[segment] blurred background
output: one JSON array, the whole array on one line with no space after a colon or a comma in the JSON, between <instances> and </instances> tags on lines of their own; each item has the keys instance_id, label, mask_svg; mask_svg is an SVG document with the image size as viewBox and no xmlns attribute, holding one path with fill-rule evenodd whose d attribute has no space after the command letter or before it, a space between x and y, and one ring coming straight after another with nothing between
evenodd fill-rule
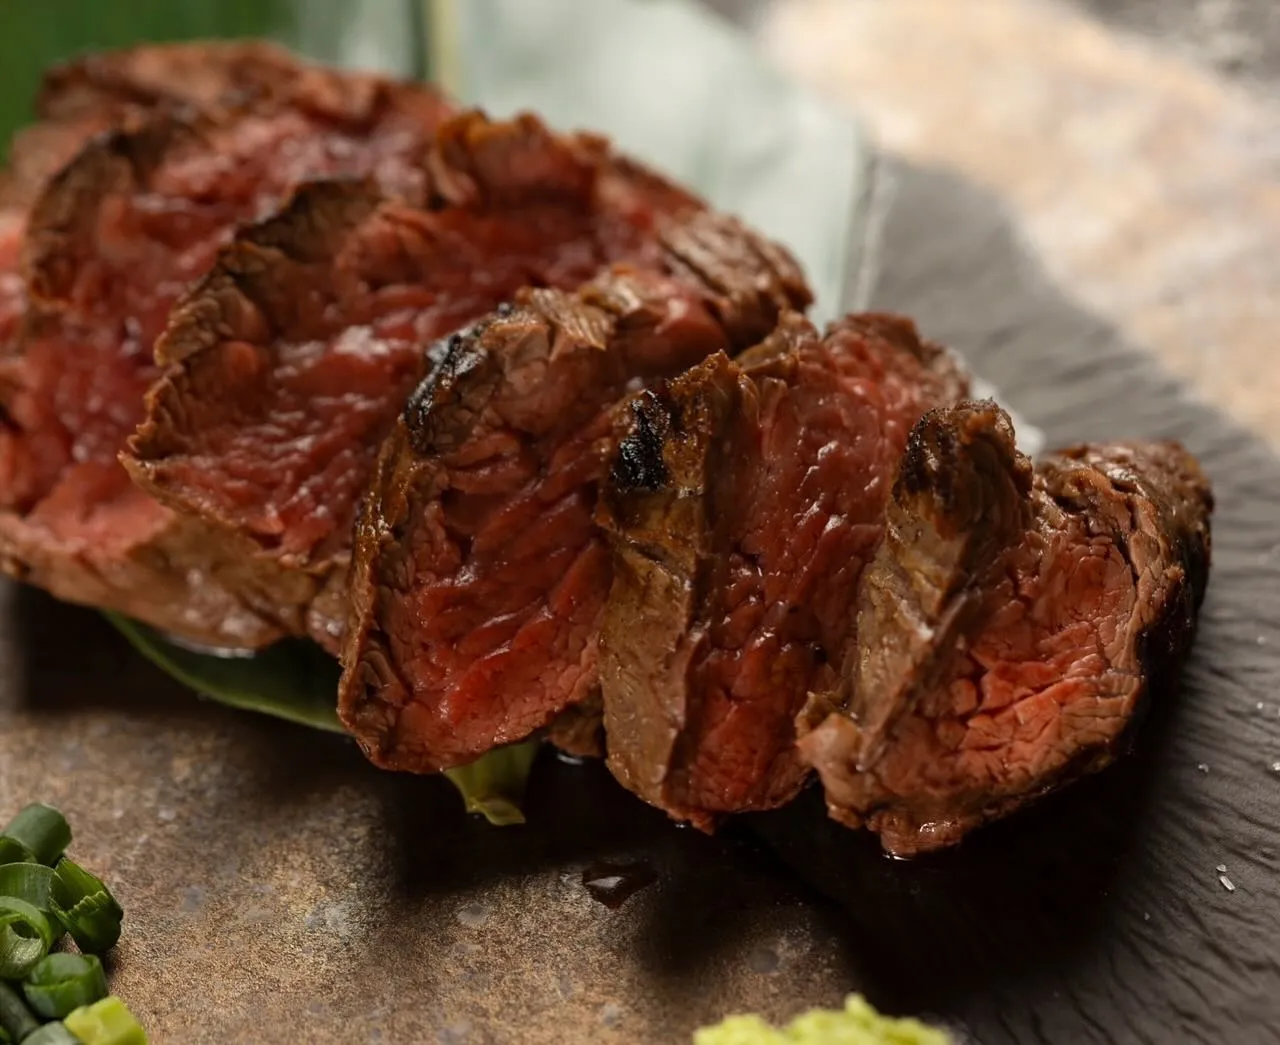
<instances>
[{"instance_id":1,"label":"blurred background","mask_svg":"<svg viewBox=\"0 0 1280 1045\"><path fill-rule=\"evenodd\" d=\"M772 57L790 72L857 110L881 148L923 163L951 167L996 192L1012 208L1026 239L1054 280L1159 358L1201 394L1280 448L1280 365L1272 346L1280 315L1280 124L1275 99L1280 70L1280 3L1265 0L778 0L753 6L755 31Z\"/></svg>"}]
</instances>

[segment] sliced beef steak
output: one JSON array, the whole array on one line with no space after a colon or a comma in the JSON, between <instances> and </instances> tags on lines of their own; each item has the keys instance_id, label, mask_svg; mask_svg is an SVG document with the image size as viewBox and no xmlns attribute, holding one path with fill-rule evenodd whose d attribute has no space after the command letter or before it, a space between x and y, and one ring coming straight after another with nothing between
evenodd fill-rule
<instances>
[{"instance_id":1,"label":"sliced beef steak","mask_svg":"<svg viewBox=\"0 0 1280 1045\"><path fill-rule=\"evenodd\" d=\"M37 113L42 119L67 120L103 111L104 106L124 106L145 112L165 105L210 109L268 96L285 97L292 95L345 95L382 90L385 78L331 70L302 61L280 46L258 41L202 41L151 45L87 54L46 70L36 104Z\"/></svg>"},{"instance_id":2,"label":"sliced beef steak","mask_svg":"<svg viewBox=\"0 0 1280 1045\"><path fill-rule=\"evenodd\" d=\"M285 52L271 45L206 43L150 46L89 56L46 72L37 104L40 121L19 131L10 146L8 168L0 177L0 351L10 350L26 307L26 285L19 271L28 210L50 179L78 153L92 136L111 129L124 130L135 126L157 108L190 107L225 107L253 94L337 95L336 87L305 89L301 81L354 84L347 92L353 95L367 78L347 77L300 64Z\"/></svg>"},{"instance_id":3,"label":"sliced beef steak","mask_svg":"<svg viewBox=\"0 0 1280 1045\"><path fill-rule=\"evenodd\" d=\"M1035 468L1015 449L1009 419L991 403L967 403L929 413L915 429L895 481L886 541L864 577L858 619L859 655L848 660L833 712L821 698L807 712L817 727L799 742L803 756L822 776L832 817L878 831L888 851L903 856L954 843L969 830L1113 760L1151 687L1153 672L1176 669L1189 645L1208 573L1212 496L1194 460L1176 443L1078 447L1048 457Z\"/></svg>"},{"instance_id":4,"label":"sliced beef steak","mask_svg":"<svg viewBox=\"0 0 1280 1045\"><path fill-rule=\"evenodd\" d=\"M431 182L425 207L386 199L366 187L330 184L306 188L280 218L244 231L177 311L156 352L165 369L126 462L140 483L167 505L215 523L235 546L246 539L261 551L261 560L285 570L279 617L336 652L346 621L345 581L356 502L367 486L377 451L427 367L425 346L487 313L526 286L575 288L610 263L623 261L657 270L701 264L698 253L727 253L716 235L740 236L734 224L702 216L704 206L688 194L615 156L598 137L555 135L533 117L497 122L469 113L446 125L426 165Z\"/></svg>"},{"instance_id":5,"label":"sliced beef steak","mask_svg":"<svg viewBox=\"0 0 1280 1045\"><path fill-rule=\"evenodd\" d=\"M572 721L557 715L593 698L597 688L596 652L600 615L610 584L610 555L593 522L598 488L613 447L620 398L639 381L678 373L711 353L742 350L772 327L781 311L808 301L790 262L730 220L706 214L658 237L670 257L654 271L617 269L572 294L548 289L521 292L516 304L442 344L433 372L414 394L383 449L357 531L351 587L352 623L343 654L339 714L373 761L385 767L424 772L468 762L496 744L517 740L556 720L553 734L568 747L589 751L594 733L589 709Z\"/></svg>"},{"instance_id":6,"label":"sliced beef steak","mask_svg":"<svg viewBox=\"0 0 1280 1045\"><path fill-rule=\"evenodd\" d=\"M859 576L881 540L891 477L911 427L926 409L964 395L968 384L948 354L920 338L910 322L894 317L869 315L840 320L822 337L799 316L788 317L769 340L734 363L721 355L634 400L632 430L620 444L600 512L615 549L615 575L602 627L600 668L610 769L626 786L670 814L708 829L719 814L775 807L794 797L807 772L795 755L793 721L811 691L829 684L853 640L855 595Z\"/></svg>"},{"instance_id":7,"label":"sliced beef steak","mask_svg":"<svg viewBox=\"0 0 1280 1045\"><path fill-rule=\"evenodd\" d=\"M46 192L47 183L83 150L81 165L103 155L96 144L87 145L92 136L114 129L123 141L159 108L199 105L225 108L250 90L265 91L269 81L283 91L287 82L296 85L303 68L278 49L253 45L174 45L141 48L90 57L47 74L37 107L43 120L19 132L11 144L9 168L0 176L0 355L11 357L0 363L0 404L5 422L0 450L0 504L9 511L35 495L30 485L35 471L60 469L71 441L66 431L28 429L41 394L29 395L26 386L35 378L19 340L28 309L28 286L21 270L32 206L40 201L35 219L38 235L48 235L48 207L65 208L68 196L59 190ZM97 573L77 569L72 577L59 568L57 542L38 522L28 528L19 514L4 520L8 536L0 539L0 549L7 572L51 583L58 593L84 602L108 598L114 583ZM84 500L111 495L109 479L120 472L105 455L102 465L82 477ZM45 398L46 411L78 408L69 398L74 389L53 387ZM66 488L73 500L54 501L54 510L70 516L65 528L74 540L76 506L73 488ZM154 598L177 598L186 589L170 580ZM175 558L171 550L156 550L157 559ZM45 265L36 258L36 277L43 278ZM127 409L113 402L108 410ZM60 249L55 238L49 246Z\"/></svg>"},{"instance_id":8,"label":"sliced beef steak","mask_svg":"<svg viewBox=\"0 0 1280 1045\"><path fill-rule=\"evenodd\" d=\"M111 129L126 129L158 109L226 107L253 95L302 93L302 79L362 82L365 78L334 73L298 62L284 50L264 43L208 43L151 45L90 55L46 70L35 107L40 121L18 132L10 149L9 170L0 189L0 202L28 207L51 176L72 159L92 135Z\"/></svg>"},{"instance_id":9,"label":"sliced beef steak","mask_svg":"<svg viewBox=\"0 0 1280 1045\"><path fill-rule=\"evenodd\" d=\"M378 81L377 91L357 91L359 105L335 102L334 91L265 96L197 111L157 112L132 129L111 131L90 141L48 185L32 206L26 237L27 306L18 345L0 364L0 403L6 423L0 433L0 551L5 569L66 599L117 609L198 642L249 647L262 645L287 630L267 614L273 604L254 593L266 580L240 586L241 561L226 562L204 523L183 531L170 512L136 489L116 458L143 415L143 395L158 373L151 350L173 303L193 279L205 272L238 223L270 211L302 179L318 175L376 176L391 191L424 195L426 153L446 108L433 93L417 87Z\"/></svg>"},{"instance_id":10,"label":"sliced beef steak","mask_svg":"<svg viewBox=\"0 0 1280 1045\"><path fill-rule=\"evenodd\" d=\"M26 307L25 286L19 270L21 249L25 227L25 213L21 210L0 207L0 355L10 352L19 330Z\"/></svg>"}]
</instances>

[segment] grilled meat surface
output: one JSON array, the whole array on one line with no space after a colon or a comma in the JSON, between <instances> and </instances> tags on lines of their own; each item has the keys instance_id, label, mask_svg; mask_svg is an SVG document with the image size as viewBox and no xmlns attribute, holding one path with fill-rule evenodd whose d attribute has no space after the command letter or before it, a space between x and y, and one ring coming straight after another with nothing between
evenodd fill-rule
<instances>
[{"instance_id":1,"label":"grilled meat surface","mask_svg":"<svg viewBox=\"0 0 1280 1045\"><path fill-rule=\"evenodd\" d=\"M1212 497L1195 461L1174 442L1077 447L1048 456L1035 467L1015 449L1009 418L989 401L938 409L923 417L915 429L894 483L886 540L864 578L858 612L859 648L846 662L835 696L817 696L805 716L816 727L799 741L802 755L820 773L832 816L848 825L872 827L893 854L909 855L955 842L968 831L1115 759L1157 678L1179 665L1190 644L1208 573Z\"/></svg>"},{"instance_id":2,"label":"grilled meat surface","mask_svg":"<svg viewBox=\"0 0 1280 1045\"><path fill-rule=\"evenodd\" d=\"M612 262L659 265L663 256L656 228L703 209L695 198L613 155L597 137L556 136L532 116L496 122L470 112L442 126L424 167L430 182L420 206L358 183L324 183L305 186L280 216L242 231L211 272L178 307L155 352L163 374L148 398L146 416L125 461L139 483L166 505L212 524L224 536L229 558L251 544L255 559L279 578L275 618L337 652L346 623L345 583L356 503L367 487L379 446L428 367L426 347L508 300L525 285L573 288Z\"/></svg>"},{"instance_id":3,"label":"grilled meat surface","mask_svg":"<svg viewBox=\"0 0 1280 1045\"><path fill-rule=\"evenodd\" d=\"M40 121L15 137L0 182L0 569L71 601L122 612L195 644L255 650L285 636L307 636L342 658L339 715L372 760L387 768L433 773L538 732L572 755L604 755L620 782L673 817L710 830L723 815L785 804L816 770L833 819L878 832L886 850L902 857L940 847L1114 759L1189 649L1209 569L1212 492L1193 458L1175 442L1074 446L1033 463L1017 451L1009 418L993 403L967 401L968 380L953 358L899 316L850 315L820 333L801 315L811 296L788 253L590 134L556 134L529 114L505 121L456 110L430 87L310 65L267 43L184 43L89 55L48 71L37 104Z\"/></svg>"},{"instance_id":4,"label":"grilled meat surface","mask_svg":"<svg viewBox=\"0 0 1280 1045\"><path fill-rule=\"evenodd\" d=\"M217 48L203 78L176 82L182 105L161 105L89 140L35 197L25 229L25 305L11 349L0 363L0 560L6 571L71 601L115 609L194 641L223 646L258 647L291 630L275 616L273 588L292 579L266 576L276 567L247 563L247 541L230 556L207 521L176 516L132 483L117 458L143 415L145 393L158 375L151 348L189 282L205 273L238 224L272 212L302 179L323 175L374 176L391 192L424 193L424 155L447 106L427 88L288 64L274 89L252 90L253 77L240 82L241 52ZM129 52L53 78L44 106L68 119L88 119L97 98L161 95L172 81L170 58L183 53L185 69L197 52ZM58 82L79 100L59 103ZM266 57L256 52L255 65L275 67ZM230 93L217 93L224 78Z\"/></svg>"},{"instance_id":5,"label":"grilled meat surface","mask_svg":"<svg viewBox=\"0 0 1280 1045\"><path fill-rule=\"evenodd\" d=\"M793 721L810 691L827 684L854 641L854 608L859 575L880 541L891 478L911 426L926 409L964 395L968 383L952 358L899 317L849 316L822 335L794 314L764 343L735 362L719 355L670 383L646 391L634 402L632 427L619 446L602 501L602 519L614 547L616 567L601 638L601 674L610 768L626 786L675 817L709 828L720 814L778 806L796 795L808 771L795 754Z\"/></svg>"},{"instance_id":6,"label":"grilled meat surface","mask_svg":"<svg viewBox=\"0 0 1280 1045\"><path fill-rule=\"evenodd\" d=\"M494 744L520 739L593 696L597 686L596 650L601 608L608 593L611 557L593 522L598 491L614 441L618 402L636 382L674 375L712 353L745 349L772 327L781 311L808 299L790 260L729 219L704 213L659 235L667 261L653 270L613 269L574 294L547 289L521 292L516 303L441 344L433 372L413 395L383 449L355 538L352 629L346 640L339 708L344 721L377 764L427 772L471 760Z\"/></svg>"}]
</instances>

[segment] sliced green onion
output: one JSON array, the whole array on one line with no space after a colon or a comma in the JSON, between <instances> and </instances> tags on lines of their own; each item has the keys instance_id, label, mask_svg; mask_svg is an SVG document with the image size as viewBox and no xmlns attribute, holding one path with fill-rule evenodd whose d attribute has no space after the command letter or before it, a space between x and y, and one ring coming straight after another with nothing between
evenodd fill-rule
<instances>
[{"instance_id":1,"label":"sliced green onion","mask_svg":"<svg viewBox=\"0 0 1280 1045\"><path fill-rule=\"evenodd\" d=\"M21 1042L38 1029L40 1024L19 995L10 985L0 982L0 1026L14 1042Z\"/></svg>"},{"instance_id":2,"label":"sliced green onion","mask_svg":"<svg viewBox=\"0 0 1280 1045\"><path fill-rule=\"evenodd\" d=\"M65 1018L64 1025L85 1045L147 1045L146 1034L122 1001L113 995L94 1004L76 1010Z\"/></svg>"},{"instance_id":3,"label":"sliced green onion","mask_svg":"<svg viewBox=\"0 0 1280 1045\"><path fill-rule=\"evenodd\" d=\"M91 1004L107 996L107 984L100 960L96 956L67 953L47 954L28 974L22 988L28 1004L41 1016L47 1019L61 1019L74 1010Z\"/></svg>"},{"instance_id":4,"label":"sliced green onion","mask_svg":"<svg viewBox=\"0 0 1280 1045\"><path fill-rule=\"evenodd\" d=\"M55 939L53 926L49 918L39 909L23 900L0 895L0 979L21 979L48 953Z\"/></svg>"},{"instance_id":5,"label":"sliced green onion","mask_svg":"<svg viewBox=\"0 0 1280 1045\"><path fill-rule=\"evenodd\" d=\"M81 1040L70 1032L63 1022L52 1022L44 1025L23 1040L22 1045L81 1045Z\"/></svg>"},{"instance_id":6,"label":"sliced green onion","mask_svg":"<svg viewBox=\"0 0 1280 1045\"><path fill-rule=\"evenodd\" d=\"M123 910L102 881L65 857L56 864L51 889L53 903L58 920L72 936L79 948L86 953L103 953L117 943L120 935Z\"/></svg>"},{"instance_id":7,"label":"sliced green onion","mask_svg":"<svg viewBox=\"0 0 1280 1045\"><path fill-rule=\"evenodd\" d=\"M51 913L53 908L51 889L54 874L53 869L43 864L24 862L19 863L0 864L0 896L12 897L25 901L45 913Z\"/></svg>"},{"instance_id":8,"label":"sliced green onion","mask_svg":"<svg viewBox=\"0 0 1280 1045\"><path fill-rule=\"evenodd\" d=\"M72 835L67 821L60 811L47 805L34 803L21 810L0 833L2 837L17 843L27 850L34 862L50 865L54 865L70 843Z\"/></svg>"},{"instance_id":9,"label":"sliced green onion","mask_svg":"<svg viewBox=\"0 0 1280 1045\"><path fill-rule=\"evenodd\" d=\"M33 853L20 842L11 838L0 836L0 865L19 862L36 862Z\"/></svg>"}]
</instances>

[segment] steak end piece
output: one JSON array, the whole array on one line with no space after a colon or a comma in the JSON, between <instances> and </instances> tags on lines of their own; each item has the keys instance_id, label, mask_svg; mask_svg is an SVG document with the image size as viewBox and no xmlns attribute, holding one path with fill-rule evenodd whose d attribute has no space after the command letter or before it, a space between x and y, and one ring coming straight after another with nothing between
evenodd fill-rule
<instances>
[{"instance_id":1,"label":"steak end piece","mask_svg":"<svg viewBox=\"0 0 1280 1045\"><path fill-rule=\"evenodd\" d=\"M438 123L444 102L439 94L419 83L375 74L335 69L312 63L273 43L249 40L203 41L146 45L83 55L45 71L35 108L43 120L74 120L109 107L150 113L160 109L213 112L266 104L303 110L329 121L367 126L394 95L394 104L416 112L416 117L430 124Z\"/></svg>"},{"instance_id":2,"label":"steak end piece","mask_svg":"<svg viewBox=\"0 0 1280 1045\"><path fill-rule=\"evenodd\" d=\"M675 374L715 351L739 351L806 292L749 247L755 237L730 220L707 214L682 227L681 241L698 228L740 241L730 255L739 278L709 285L677 258L665 267L674 271L616 268L576 291L531 290L467 330L444 340L433 353L433 371L410 398L384 447L356 531L351 585L352 621L344 650L339 714L373 761L388 768L427 772L470 761L496 744L515 741L555 721L551 734L576 748L583 745L561 713L596 697L598 625L610 578L610 556L594 524L598 486L613 447L618 403L636 383Z\"/></svg>"},{"instance_id":3,"label":"steak end piece","mask_svg":"<svg viewBox=\"0 0 1280 1045\"><path fill-rule=\"evenodd\" d=\"M82 151L91 138L103 132L130 132L146 124L159 111L226 109L250 97L351 98L347 111L354 112L356 95L364 98L367 106L379 93L369 88L373 78L359 78L361 86L342 90L336 85L354 82L350 76L303 65L278 47L256 43L201 43L145 46L126 50L89 55L46 71L37 104L40 121L17 131L10 145L8 168L0 174L0 352L11 352L27 303L25 280L19 270L27 226L27 211L42 195L48 182ZM436 105L434 96L411 87Z\"/></svg>"},{"instance_id":4,"label":"steak end piece","mask_svg":"<svg viewBox=\"0 0 1280 1045\"><path fill-rule=\"evenodd\" d=\"M965 403L931 412L916 427L895 481L886 540L863 578L858 615L859 646L833 693L813 699L803 719L812 729L798 743L802 756L821 776L832 816L851 826L870 826L891 854L906 856L955 843L968 831L1112 761L1123 746L1155 680L1175 670L1188 650L1207 580L1212 494L1194 459L1174 442L1084 446L1050 455L1034 468L1015 448L1009 418L991 403Z\"/></svg>"},{"instance_id":5,"label":"steak end piece","mask_svg":"<svg viewBox=\"0 0 1280 1045\"><path fill-rule=\"evenodd\" d=\"M431 89L287 64L275 89L228 95L226 81L236 63L209 69L209 85L175 84L158 70L180 52L162 49L86 60L90 66L123 62L110 76L93 73L94 86L75 101L54 76L45 108L58 118L81 119L95 98L132 98L137 105L194 90L187 104L158 104L145 116L92 138L42 189L31 208L23 246L25 277L16 337L0 364L0 564L8 572L68 600L115 609L200 644L257 647L304 626L277 613L276 588L306 603L317 584L272 562L253 563L254 546L211 521L181 519L136 488L117 458L143 415L145 393L157 375L151 348L179 294L207 270L238 223L275 208L302 177L368 177L423 195L423 155L448 107ZM218 95L219 104L199 105L205 94ZM0 337L9 321L0 302Z\"/></svg>"},{"instance_id":6,"label":"steak end piece","mask_svg":"<svg viewBox=\"0 0 1280 1045\"><path fill-rule=\"evenodd\" d=\"M794 720L810 692L830 684L854 637L853 608L859 575L880 541L890 480L911 426L926 409L964 394L968 383L948 353L921 338L910 321L883 315L849 316L820 336L803 318L791 314L764 342L734 361L718 355L668 383L643 392L631 405L631 425L613 460L599 515L614 550L615 569L601 634L601 677L610 768L622 783L672 816L709 829L721 814L774 807L794 797L808 773L794 751Z\"/></svg>"},{"instance_id":7,"label":"steak end piece","mask_svg":"<svg viewBox=\"0 0 1280 1045\"><path fill-rule=\"evenodd\" d=\"M105 103L125 103L143 110L165 105L208 107L266 91L282 91L301 74L301 63L282 47L264 42L240 41L221 42L206 41L149 45L87 54L46 69L36 103L36 111L43 120L75 118L103 107Z\"/></svg>"},{"instance_id":8,"label":"steak end piece","mask_svg":"<svg viewBox=\"0 0 1280 1045\"><path fill-rule=\"evenodd\" d=\"M304 64L277 46L255 42L204 42L151 45L86 55L45 71L35 107L40 121L18 131L9 150L9 170L0 179L0 206L25 208L37 197L47 180L71 160L93 135L107 130L130 130L160 110L206 110L238 104L247 98L326 93L300 87L303 81L327 77L337 82L351 77Z\"/></svg>"}]
</instances>

